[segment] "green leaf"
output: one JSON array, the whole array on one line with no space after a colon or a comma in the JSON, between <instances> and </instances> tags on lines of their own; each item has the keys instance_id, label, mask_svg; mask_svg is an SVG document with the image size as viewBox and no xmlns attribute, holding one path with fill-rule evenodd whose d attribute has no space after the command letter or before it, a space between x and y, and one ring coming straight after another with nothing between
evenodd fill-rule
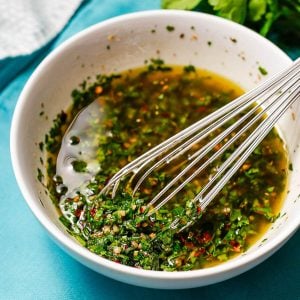
<instances>
[{"instance_id":1,"label":"green leaf","mask_svg":"<svg viewBox=\"0 0 300 300\"><path fill-rule=\"evenodd\" d=\"M60 222L66 227L69 228L71 227L71 223L70 222L67 218L62 215L59 217Z\"/></svg>"},{"instance_id":2,"label":"green leaf","mask_svg":"<svg viewBox=\"0 0 300 300\"><path fill-rule=\"evenodd\" d=\"M203 0L162 0L161 6L165 9L177 9L188 10L192 10Z\"/></svg>"},{"instance_id":3,"label":"green leaf","mask_svg":"<svg viewBox=\"0 0 300 300\"><path fill-rule=\"evenodd\" d=\"M282 8L283 8L281 5L281 9L278 5L278 1L276 0L269 0L267 1L268 7L268 11L265 15L265 20L260 30L260 34L264 36L266 36L270 30L270 29L272 25L280 16L282 12Z\"/></svg>"},{"instance_id":4,"label":"green leaf","mask_svg":"<svg viewBox=\"0 0 300 300\"><path fill-rule=\"evenodd\" d=\"M74 160L76 161L71 162L72 167L73 165L73 170L76 172L80 173L88 171L87 170L87 163L84 161L78 160Z\"/></svg>"},{"instance_id":5,"label":"green leaf","mask_svg":"<svg viewBox=\"0 0 300 300\"><path fill-rule=\"evenodd\" d=\"M256 22L262 19L263 15L266 13L267 5L267 0L250 0L248 5L249 11L249 19L252 21Z\"/></svg>"},{"instance_id":6,"label":"green leaf","mask_svg":"<svg viewBox=\"0 0 300 300\"><path fill-rule=\"evenodd\" d=\"M246 17L247 9L247 0L208 0L209 3L217 13L220 16L231 20L240 23L244 23Z\"/></svg>"}]
</instances>

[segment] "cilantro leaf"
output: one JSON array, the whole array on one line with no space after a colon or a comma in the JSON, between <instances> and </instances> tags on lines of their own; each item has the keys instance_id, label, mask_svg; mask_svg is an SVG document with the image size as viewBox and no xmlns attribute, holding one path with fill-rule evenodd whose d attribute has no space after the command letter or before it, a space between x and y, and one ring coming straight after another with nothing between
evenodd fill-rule
<instances>
[{"instance_id":1,"label":"cilantro leaf","mask_svg":"<svg viewBox=\"0 0 300 300\"><path fill-rule=\"evenodd\" d=\"M300 19L300 5L299 1L287 0L161 0L161 7L167 9L179 9L199 11L217 15L245 25L259 32L261 35L266 36L270 31L275 22L276 24L276 30L279 32L283 31L284 35L287 35L287 32L292 33L296 39L299 37Z\"/></svg>"},{"instance_id":2,"label":"cilantro leaf","mask_svg":"<svg viewBox=\"0 0 300 300\"><path fill-rule=\"evenodd\" d=\"M208 0L209 4L213 7L214 11L216 11L219 16L226 18L239 23L243 23L245 21L247 9L247 1L245 0Z\"/></svg>"},{"instance_id":3,"label":"cilantro leaf","mask_svg":"<svg viewBox=\"0 0 300 300\"><path fill-rule=\"evenodd\" d=\"M249 19L254 22L256 22L262 19L263 15L266 13L267 7L267 0L250 0L249 3L248 7L249 9Z\"/></svg>"},{"instance_id":4,"label":"cilantro leaf","mask_svg":"<svg viewBox=\"0 0 300 300\"><path fill-rule=\"evenodd\" d=\"M179 9L188 10L192 10L197 7L197 5L202 1L200 0L162 0L162 8L167 9Z\"/></svg>"}]
</instances>

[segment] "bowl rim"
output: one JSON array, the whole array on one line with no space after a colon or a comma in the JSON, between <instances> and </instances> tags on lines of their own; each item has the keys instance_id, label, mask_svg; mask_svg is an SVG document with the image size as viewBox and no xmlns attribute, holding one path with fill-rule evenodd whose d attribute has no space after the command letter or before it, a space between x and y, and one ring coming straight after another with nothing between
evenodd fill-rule
<instances>
[{"instance_id":1,"label":"bowl rim","mask_svg":"<svg viewBox=\"0 0 300 300\"><path fill-rule=\"evenodd\" d=\"M239 272L240 274L263 260L256 261L258 257L266 259L272 252L284 244L298 228L300 219L295 218L288 226L286 226L280 235L275 237L263 247L258 248L255 252L248 253L247 256L239 255L239 260L233 259L213 267L202 269L186 271L168 272L139 269L116 263L93 253L76 242L70 237L66 238L66 235L47 217L39 203L35 198L34 194L29 188L23 179L26 173L21 167L21 158L18 153L18 133L21 128L20 123L23 108L26 104L29 95L39 77L41 72L57 58L67 48L72 46L75 41L86 35L92 34L103 27L117 23L123 23L130 19L134 19L156 17L160 15L167 16L195 16L211 22L225 24L230 27L233 27L249 35L254 39L261 39L279 56L288 60L292 61L284 52L268 40L252 30L234 22L215 16L199 12L194 12L175 10L150 10L148 11L136 12L114 17L91 26L77 33L62 43L51 52L39 65L34 71L27 82L22 91L17 102L13 116L10 134L10 148L12 164L15 176L19 187L25 200L35 216L53 238L70 253L83 257L87 266L88 262L103 268L109 269L124 275L164 280L181 279L204 278L229 272L240 267L248 265L248 268Z\"/></svg>"}]
</instances>

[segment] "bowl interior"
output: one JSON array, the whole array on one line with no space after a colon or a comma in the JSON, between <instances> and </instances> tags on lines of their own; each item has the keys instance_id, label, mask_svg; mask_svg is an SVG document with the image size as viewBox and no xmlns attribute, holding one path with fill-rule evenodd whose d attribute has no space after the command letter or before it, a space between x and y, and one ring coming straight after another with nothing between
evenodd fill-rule
<instances>
[{"instance_id":1,"label":"bowl interior","mask_svg":"<svg viewBox=\"0 0 300 300\"><path fill-rule=\"evenodd\" d=\"M38 144L52 125L52 121L59 112L68 108L71 102L70 92L88 76L92 77L100 73L116 72L143 65L145 60L152 58L161 58L167 63L182 65L191 64L227 77L247 90L252 88L270 76L288 66L291 60L271 43L249 30L228 21L198 13L156 11L131 15L121 17L101 23L79 34L54 51L37 69L27 84L21 96L14 116L12 132L12 158L17 179L25 198L37 217L46 227L51 223L51 229L47 228L59 241L65 240L65 247L74 248L70 237L58 220L56 211L44 188L37 179L37 169L44 171L44 166L40 164L39 159L42 154L39 149ZM265 254L272 251L286 240L299 225L300 163L300 104L290 108L277 125L287 145L293 169L290 176L287 198L282 209L282 215L261 240L242 256L228 263L228 270L239 260L242 264L253 261L253 253ZM209 275L209 279L200 283L195 280L188 282L184 281L176 287L198 286L219 280ZM124 277L123 281L154 287L166 287L166 283L153 280L148 284L140 280L140 284ZM97 264L89 265L98 271L104 263L104 259L92 257ZM263 67L269 74L262 75L258 67ZM194 277L205 274L206 270L199 270ZM217 272L222 267L213 267ZM169 274L169 279L176 275ZM39 115L42 110L44 115ZM113 277L118 276L107 274ZM175 284L169 287L174 288Z\"/></svg>"}]
</instances>

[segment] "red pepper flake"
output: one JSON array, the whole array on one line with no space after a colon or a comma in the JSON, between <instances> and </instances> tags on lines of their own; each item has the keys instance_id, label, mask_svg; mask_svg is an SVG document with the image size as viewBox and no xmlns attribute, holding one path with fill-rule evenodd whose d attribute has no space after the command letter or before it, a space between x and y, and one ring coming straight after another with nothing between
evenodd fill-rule
<instances>
[{"instance_id":1,"label":"red pepper flake","mask_svg":"<svg viewBox=\"0 0 300 300\"><path fill-rule=\"evenodd\" d=\"M185 243L186 241L186 239L181 235L179 238L182 243Z\"/></svg>"},{"instance_id":2,"label":"red pepper flake","mask_svg":"<svg viewBox=\"0 0 300 300\"><path fill-rule=\"evenodd\" d=\"M162 91L166 91L170 88L169 87L168 85L164 85L162 88Z\"/></svg>"},{"instance_id":3,"label":"red pepper flake","mask_svg":"<svg viewBox=\"0 0 300 300\"><path fill-rule=\"evenodd\" d=\"M204 232L203 235L204 242L208 242L212 239L212 235L208 232Z\"/></svg>"},{"instance_id":4,"label":"red pepper flake","mask_svg":"<svg viewBox=\"0 0 300 300\"><path fill-rule=\"evenodd\" d=\"M201 106L197 108L196 111L200 113L206 112L207 108L206 106Z\"/></svg>"},{"instance_id":5,"label":"red pepper flake","mask_svg":"<svg viewBox=\"0 0 300 300\"><path fill-rule=\"evenodd\" d=\"M141 112L147 112L148 110L148 105L144 104L140 109Z\"/></svg>"},{"instance_id":6,"label":"red pepper flake","mask_svg":"<svg viewBox=\"0 0 300 300\"><path fill-rule=\"evenodd\" d=\"M190 249L194 248L194 243L185 241L184 245L188 248Z\"/></svg>"},{"instance_id":7,"label":"red pepper flake","mask_svg":"<svg viewBox=\"0 0 300 300\"><path fill-rule=\"evenodd\" d=\"M82 212L82 209L76 209L74 213L75 216L79 218Z\"/></svg>"},{"instance_id":8,"label":"red pepper flake","mask_svg":"<svg viewBox=\"0 0 300 300\"><path fill-rule=\"evenodd\" d=\"M241 250L241 248L240 250L241 246L239 242L232 240L231 239L230 244L232 247L234 252L240 252Z\"/></svg>"},{"instance_id":9,"label":"red pepper flake","mask_svg":"<svg viewBox=\"0 0 300 300\"><path fill-rule=\"evenodd\" d=\"M103 87L101 86L96 86L95 89L95 94L101 94L103 91Z\"/></svg>"},{"instance_id":10,"label":"red pepper flake","mask_svg":"<svg viewBox=\"0 0 300 300\"><path fill-rule=\"evenodd\" d=\"M170 113L168 112L161 112L161 116L165 118L170 118Z\"/></svg>"},{"instance_id":11,"label":"red pepper flake","mask_svg":"<svg viewBox=\"0 0 300 300\"><path fill-rule=\"evenodd\" d=\"M205 232L199 236L198 235L197 239L199 243L204 243L204 244L209 242L210 240L211 242L212 236L207 230L206 232Z\"/></svg>"},{"instance_id":12,"label":"red pepper flake","mask_svg":"<svg viewBox=\"0 0 300 300\"><path fill-rule=\"evenodd\" d=\"M197 213L200 214L202 210L200 206L197 206Z\"/></svg>"},{"instance_id":13,"label":"red pepper flake","mask_svg":"<svg viewBox=\"0 0 300 300\"><path fill-rule=\"evenodd\" d=\"M225 226L225 230L229 230L231 227L231 223L226 223Z\"/></svg>"},{"instance_id":14,"label":"red pepper flake","mask_svg":"<svg viewBox=\"0 0 300 300\"><path fill-rule=\"evenodd\" d=\"M94 217L96 213L96 209L94 206L90 211L91 216Z\"/></svg>"},{"instance_id":15,"label":"red pepper flake","mask_svg":"<svg viewBox=\"0 0 300 300\"><path fill-rule=\"evenodd\" d=\"M194 254L195 257L197 257L205 253L205 248L201 247L203 248L199 248Z\"/></svg>"},{"instance_id":16,"label":"red pepper flake","mask_svg":"<svg viewBox=\"0 0 300 300\"><path fill-rule=\"evenodd\" d=\"M191 40L194 41L198 40L198 36L194 34L191 36Z\"/></svg>"},{"instance_id":17,"label":"red pepper flake","mask_svg":"<svg viewBox=\"0 0 300 300\"><path fill-rule=\"evenodd\" d=\"M214 148L215 151L217 151L221 148L221 144L217 144Z\"/></svg>"}]
</instances>

